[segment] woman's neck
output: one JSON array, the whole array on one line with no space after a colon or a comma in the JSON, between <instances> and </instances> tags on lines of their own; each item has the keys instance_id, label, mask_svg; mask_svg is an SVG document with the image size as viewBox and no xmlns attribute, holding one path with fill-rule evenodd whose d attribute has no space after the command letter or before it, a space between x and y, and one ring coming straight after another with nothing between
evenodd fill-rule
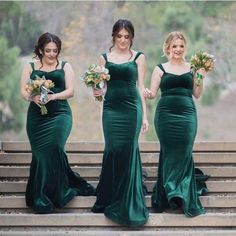
<instances>
[{"instance_id":1,"label":"woman's neck","mask_svg":"<svg viewBox=\"0 0 236 236\"><path fill-rule=\"evenodd\" d=\"M51 67L56 67L57 63L57 61L56 60L52 62L49 63L47 60L43 60L42 58L42 63L40 60L41 65L44 67L50 68Z\"/></svg>"},{"instance_id":2,"label":"woman's neck","mask_svg":"<svg viewBox=\"0 0 236 236\"><path fill-rule=\"evenodd\" d=\"M182 59L173 59L169 60L170 65L175 66L186 64L184 63L186 62Z\"/></svg>"},{"instance_id":3,"label":"woman's neck","mask_svg":"<svg viewBox=\"0 0 236 236\"><path fill-rule=\"evenodd\" d=\"M131 50L129 48L123 49L117 48L119 47L113 47L115 48L111 51L118 55L126 55L131 53Z\"/></svg>"}]
</instances>

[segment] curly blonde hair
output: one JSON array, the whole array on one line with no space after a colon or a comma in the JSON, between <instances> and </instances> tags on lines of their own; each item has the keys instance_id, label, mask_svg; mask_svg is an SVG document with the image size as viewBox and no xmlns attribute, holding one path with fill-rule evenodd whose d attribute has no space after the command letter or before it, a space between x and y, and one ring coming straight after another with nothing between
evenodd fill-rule
<instances>
[{"instance_id":1,"label":"curly blonde hair","mask_svg":"<svg viewBox=\"0 0 236 236\"><path fill-rule=\"evenodd\" d=\"M163 47L163 52L165 56L169 59L170 54L169 51L171 43L176 40L179 39L183 40L184 44L186 45L187 42L185 37L183 33L178 31L172 31L174 32L170 32L167 36L164 42Z\"/></svg>"}]
</instances>

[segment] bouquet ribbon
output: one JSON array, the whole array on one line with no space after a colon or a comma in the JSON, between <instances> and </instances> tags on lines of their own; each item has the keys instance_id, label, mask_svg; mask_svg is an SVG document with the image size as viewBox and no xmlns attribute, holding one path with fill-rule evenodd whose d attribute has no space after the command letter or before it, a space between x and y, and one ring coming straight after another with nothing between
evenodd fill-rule
<instances>
[{"instance_id":1,"label":"bouquet ribbon","mask_svg":"<svg viewBox=\"0 0 236 236\"><path fill-rule=\"evenodd\" d=\"M199 86L200 85L202 78L203 80L203 75L197 72L197 76L196 85Z\"/></svg>"}]
</instances>

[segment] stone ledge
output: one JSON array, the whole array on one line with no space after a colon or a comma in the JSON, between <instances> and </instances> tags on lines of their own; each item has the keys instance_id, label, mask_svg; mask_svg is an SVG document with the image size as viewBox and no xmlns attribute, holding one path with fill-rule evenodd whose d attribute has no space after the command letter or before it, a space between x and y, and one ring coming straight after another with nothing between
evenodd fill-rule
<instances>
[{"instance_id":1,"label":"stone ledge","mask_svg":"<svg viewBox=\"0 0 236 236\"><path fill-rule=\"evenodd\" d=\"M221 193L236 193L236 180L221 180L213 181L209 180L206 183L210 194L211 192L216 193L214 192ZM3 193L24 193L26 189L26 181L3 181L5 182L0 182L0 192ZM151 192L155 183L154 181L147 181L146 184L149 192ZM89 181L93 186L97 186L98 182L99 181Z\"/></svg>"},{"instance_id":2,"label":"stone ledge","mask_svg":"<svg viewBox=\"0 0 236 236\"><path fill-rule=\"evenodd\" d=\"M218 177L236 178L236 166L201 166L201 170L202 170L204 174L209 175L212 177L220 178ZM27 178L29 175L29 166L25 167L26 166L0 166L0 169L1 177L11 177L18 178L16 177ZM98 178L100 175L101 171L101 167L89 167L85 166L83 167L72 167L73 171L78 172L82 177L89 178ZM143 169L147 170L148 178L155 178L157 175L157 167L144 167Z\"/></svg>"},{"instance_id":3,"label":"stone ledge","mask_svg":"<svg viewBox=\"0 0 236 236\"><path fill-rule=\"evenodd\" d=\"M103 227L120 226L107 218L103 214L83 213L47 214L40 215L38 214L19 214L0 214L0 226L10 227L15 227L19 226L23 227L28 226L39 226L43 227L52 226L58 227L61 226L65 227L66 226L105 226ZM148 221L145 227L210 227L236 227L236 213L206 213L206 214L191 218L186 216L182 214L169 214L165 213L159 214L151 213Z\"/></svg>"},{"instance_id":4,"label":"stone ledge","mask_svg":"<svg viewBox=\"0 0 236 236\"><path fill-rule=\"evenodd\" d=\"M236 234L236 230L200 230L196 229L188 230L182 231L184 230L171 230L173 231L167 230L161 230L157 229L152 231L151 230L147 231L142 230L136 231L137 230L123 231L116 231L110 230L109 232L109 227L108 229L104 229L91 231L92 230L86 231L70 231L66 230L56 231L49 231L45 230L45 231L40 230L36 231L13 231L15 232L7 231L0 231L0 235L9 236L44 236L59 236L63 235L63 236L67 235L72 236L95 236L93 235L100 236L154 236L207 236L235 236Z\"/></svg>"},{"instance_id":5,"label":"stone ledge","mask_svg":"<svg viewBox=\"0 0 236 236\"><path fill-rule=\"evenodd\" d=\"M193 156L195 164L232 164L236 163L236 153L228 152L221 153L217 152L213 153L201 152L203 153L197 152L199 153L193 153ZM102 161L102 153L68 153L68 159L70 164L87 165L87 166L92 165L101 165ZM0 165L12 165L23 164L30 165L32 155L29 153L0 153ZM154 165L158 164L159 160L159 153L141 153L142 165Z\"/></svg>"},{"instance_id":6,"label":"stone ledge","mask_svg":"<svg viewBox=\"0 0 236 236\"><path fill-rule=\"evenodd\" d=\"M236 150L236 142L195 142L194 146L193 151L197 152L202 151L206 151L213 152L211 151L223 152L227 151L231 152L235 152ZM66 148L67 152L103 152L104 147L104 143L102 142L89 142L83 141L85 142L69 142L66 144ZM2 141L2 151L9 152L29 152L31 151L30 146L28 141ZM140 151L143 152L158 152L160 151L160 147L159 143L153 142L141 142L139 143Z\"/></svg>"},{"instance_id":7,"label":"stone ledge","mask_svg":"<svg viewBox=\"0 0 236 236\"><path fill-rule=\"evenodd\" d=\"M236 208L236 193L235 196L201 196L200 199L203 206L203 207L208 208ZM1 196L0 199L0 209L21 209L28 208L25 204L25 197L23 196ZM65 208L67 208L72 209L70 208L82 209L86 208L87 209L91 209L94 203L95 203L96 197L92 196L86 197L76 196L72 201L67 204ZM151 197L150 195L145 197L146 201L147 207L151 208Z\"/></svg>"}]
</instances>

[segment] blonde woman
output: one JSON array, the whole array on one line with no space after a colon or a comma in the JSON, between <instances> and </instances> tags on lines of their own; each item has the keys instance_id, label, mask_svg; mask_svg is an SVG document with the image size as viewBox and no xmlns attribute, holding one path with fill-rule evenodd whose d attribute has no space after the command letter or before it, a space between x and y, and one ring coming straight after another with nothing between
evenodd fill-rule
<instances>
[{"instance_id":1,"label":"blonde woman","mask_svg":"<svg viewBox=\"0 0 236 236\"><path fill-rule=\"evenodd\" d=\"M196 216L205 212L199 199L198 195L207 191L205 183L196 181L195 171L204 181L206 178L199 169L195 169L192 154L192 150L197 130L197 117L195 105L192 97L199 98L201 95L203 87L203 79L198 87L195 83L195 76L190 69L190 64L185 61L186 43L186 37L180 32L171 32L167 37L163 45L163 51L168 61L155 67L152 76L150 89L145 89L144 96L150 99L155 97L160 87L161 93L161 97L157 106L154 120L156 132L159 139L161 148L160 153L158 173L157 181L152 196L152 205L156 212L162 212L167 208L175 209L180 207L187 216ZM198 71L203 77L207 74L203 68Z\"/></svg>"}]
</instances>

